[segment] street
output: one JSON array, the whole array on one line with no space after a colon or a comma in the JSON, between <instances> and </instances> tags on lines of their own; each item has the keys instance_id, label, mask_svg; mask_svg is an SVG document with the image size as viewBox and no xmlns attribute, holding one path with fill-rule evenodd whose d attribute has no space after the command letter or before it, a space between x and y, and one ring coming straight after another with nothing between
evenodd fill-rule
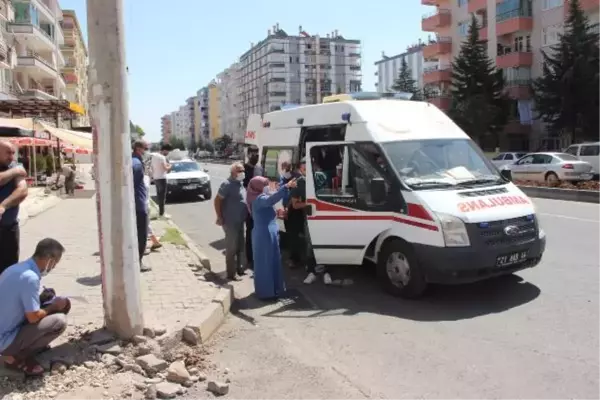
<instances>
[{"instance_id":1,"label":"street","mask_svg":"<svg viewBox=\"0 0 600 400\"><path fill-rule=\"evenodd\" d=\"M230 397L239 398L599 398L598 357L599 207L591 204L534 199L538 214L548 239L546 252L540 266L515 275L471 285L433 288L424 299L417 301L397 299L383 293L369 270L354 268L333 269L334 278L352 278L355 284L343 288L326 287L320 282L308 286L302 285L303 271L287 273L291 298L267 305L252 298L252 279L247 277L236 289L237 302L215 342L215 362L222 368L228 368L231 379ZM167 214L210 256L214 272L223 271L222 232L216 224L212 200L167 204ZM228 165L207 164L214 194L228 174ZM190 392L190 397L203 396L202 390L197 393Z\"/></svg>"}]
</instances>

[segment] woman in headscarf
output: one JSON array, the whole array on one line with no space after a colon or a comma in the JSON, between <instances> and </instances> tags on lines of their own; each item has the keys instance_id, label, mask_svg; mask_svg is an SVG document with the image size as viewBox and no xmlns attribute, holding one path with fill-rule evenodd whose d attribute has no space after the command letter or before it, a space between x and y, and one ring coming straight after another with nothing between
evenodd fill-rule
<instances>
[{"instance_id":1,"label":"woman in headscarf","mask_svg":"<svg viewBox=\"0 0 600 400\"><path fill-rule=\"evenodd\" d=\"M275 190L275 186L271 186L267 178L258 176L251 179L248 185L246 198L249 211L253 217L254 225L252 232L252 245L254 261L254 275L255 295L260 299L267 300L277 298L285 292L285 287L281 263L281 256L279 244L279 232L274 205L287 195L290 188L296 188L296 180L292 179L286 184Z\"/></svg>"}]
</instances>

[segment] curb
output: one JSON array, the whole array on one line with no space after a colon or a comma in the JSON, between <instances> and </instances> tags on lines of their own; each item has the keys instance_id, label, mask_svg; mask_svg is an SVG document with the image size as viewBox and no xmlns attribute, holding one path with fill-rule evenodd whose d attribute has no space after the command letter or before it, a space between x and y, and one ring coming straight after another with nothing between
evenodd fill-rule
<instances>
[{"instance_id":1,"label":"curb","mask_svg":"<svg viewBox=\"0 0 600 400\"><path fill-rule=\"evenodd\" d=\"M541 198L557 200L580 202L600 204L600 191L590 190L579 190L571 189L553 188L529 186L518 186L528 197Z\"/></svg>"},{"instance_id":2,"label":"curb","mask_svg":"<svg viewBox=\"0 0 600 400\"><path fill-rule=\"evenodd\" d=\"M19 226L24 226L28 220L44 212L57 205L62 200L60 197L50 194L45 197L45 199L38 204L33 204L28 207L21 207L19 211Z\"/></svg>"},{"instance_id":3,"label":"curb","mask_svg":"<svg viewBox=\"0 0 600 400\"><path fill-rule=\"evenodd\" d=\"M164 218L165 218L168 224L177 229L183 239L186 243L186 245L190 250L199 260L203 268L204 268L212 272L210 260L196 245L191 238L176 225L172 220L172 219L165 214ZM150 198L150 207L156 211L158 208L157 204Z\"/></svg>"},{"instance_id":4,"label":"curb","mask_svg":"<svg viewBox=\"0 0 600 400\"><path fill-rule=\"evenodd\" d=\"M161 340L161 346L171 347L182 340L183 334L183 330L190 329L194 331L198 339L198 343L202 344L206 343L222 324L229 313L234 299L234 286L226 284L219 288L218 292L208 305L200 311L195 322L190 322L183 328L178 330L168 337ZM190 237L186 234L174 223L170 217L166 217L167 223L178 230L190 251L198 258L203 267L211 271L210 260L196 245ZM158 208L155 202L151 198L149 206L156 210Z\"/></svg>"}]
</instances>

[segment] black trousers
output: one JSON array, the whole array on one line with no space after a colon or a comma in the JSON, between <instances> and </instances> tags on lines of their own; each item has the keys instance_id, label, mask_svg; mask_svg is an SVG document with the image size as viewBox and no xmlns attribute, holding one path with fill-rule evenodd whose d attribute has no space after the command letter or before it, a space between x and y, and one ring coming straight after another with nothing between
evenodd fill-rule
<instances>
[{"instance_id":1,"label":"black trousers","mask_svg":"<svg viewBox=\"0 0 600 400\"><path fill-rule=\"evenodd\" d=\"M167 191L167 183L166 179L157 179L155 180L154 181L155 185L157 194L157 202L159 209L159 215L163 217L165 210L166 197Z\"/></svg>"},{"instance_id":2,"label":"black trousers","mask_svg":"<svg viewBox=\"0 0 600 400\"><path fill-rule=\"evenodd\" d=\"M254 226L254 222L252 216L248 214L245 223L246 228L245 243L246 252L247 266L248 269L253 269L253 261L252 238L252 231Z\"/></svg>"},{"instance_id":3,"label":"black trousers","mask_svg":"<svg viewBox=\"0 0 600 400\"><path fill-rule=\"evenodd\" d=\"M136 212L136 216L137 234L139 255L140 265L144 254L148 238L149 214L145 211L140 212Z\"/></svg>"},{"instance_id":4,"label":"black trousers","mask_svg":"<svg viewBox=\"0 0 600 400\"><path fill-rule=\"evenodd\" d=\"M20 234L19 223L17 222L8 226L0 226L0 274L7 268L19 262L20 238Z\"/></svg>"}]
</instances>

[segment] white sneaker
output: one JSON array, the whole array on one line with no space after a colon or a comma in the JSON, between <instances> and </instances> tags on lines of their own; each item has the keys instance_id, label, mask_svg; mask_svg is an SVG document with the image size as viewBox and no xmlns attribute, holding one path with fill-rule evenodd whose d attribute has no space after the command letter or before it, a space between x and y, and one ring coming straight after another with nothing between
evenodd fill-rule
<instances>
[{"instance_id":1,"label":"white sneaker","mask_svg":"<svg viewBox=\"0 0 600 400\"><path fill-rule=\"evenodd\" d=\"M314 283L317 279L317 277L313 272L309 273L307 277L305 278L304 283L305 284L310 284Z\"/></svg>"},{"instance_id":2,"label":"white sneaker","mask_svg":"<svg viewBox=\"0 0 600 400\"><path fill-rule=\"evenodd\" d=\"M332 284L332 279L329 273L325 273L323 276L323 281L325 285L329 285Z\"/></svg>"}]
</instances>

